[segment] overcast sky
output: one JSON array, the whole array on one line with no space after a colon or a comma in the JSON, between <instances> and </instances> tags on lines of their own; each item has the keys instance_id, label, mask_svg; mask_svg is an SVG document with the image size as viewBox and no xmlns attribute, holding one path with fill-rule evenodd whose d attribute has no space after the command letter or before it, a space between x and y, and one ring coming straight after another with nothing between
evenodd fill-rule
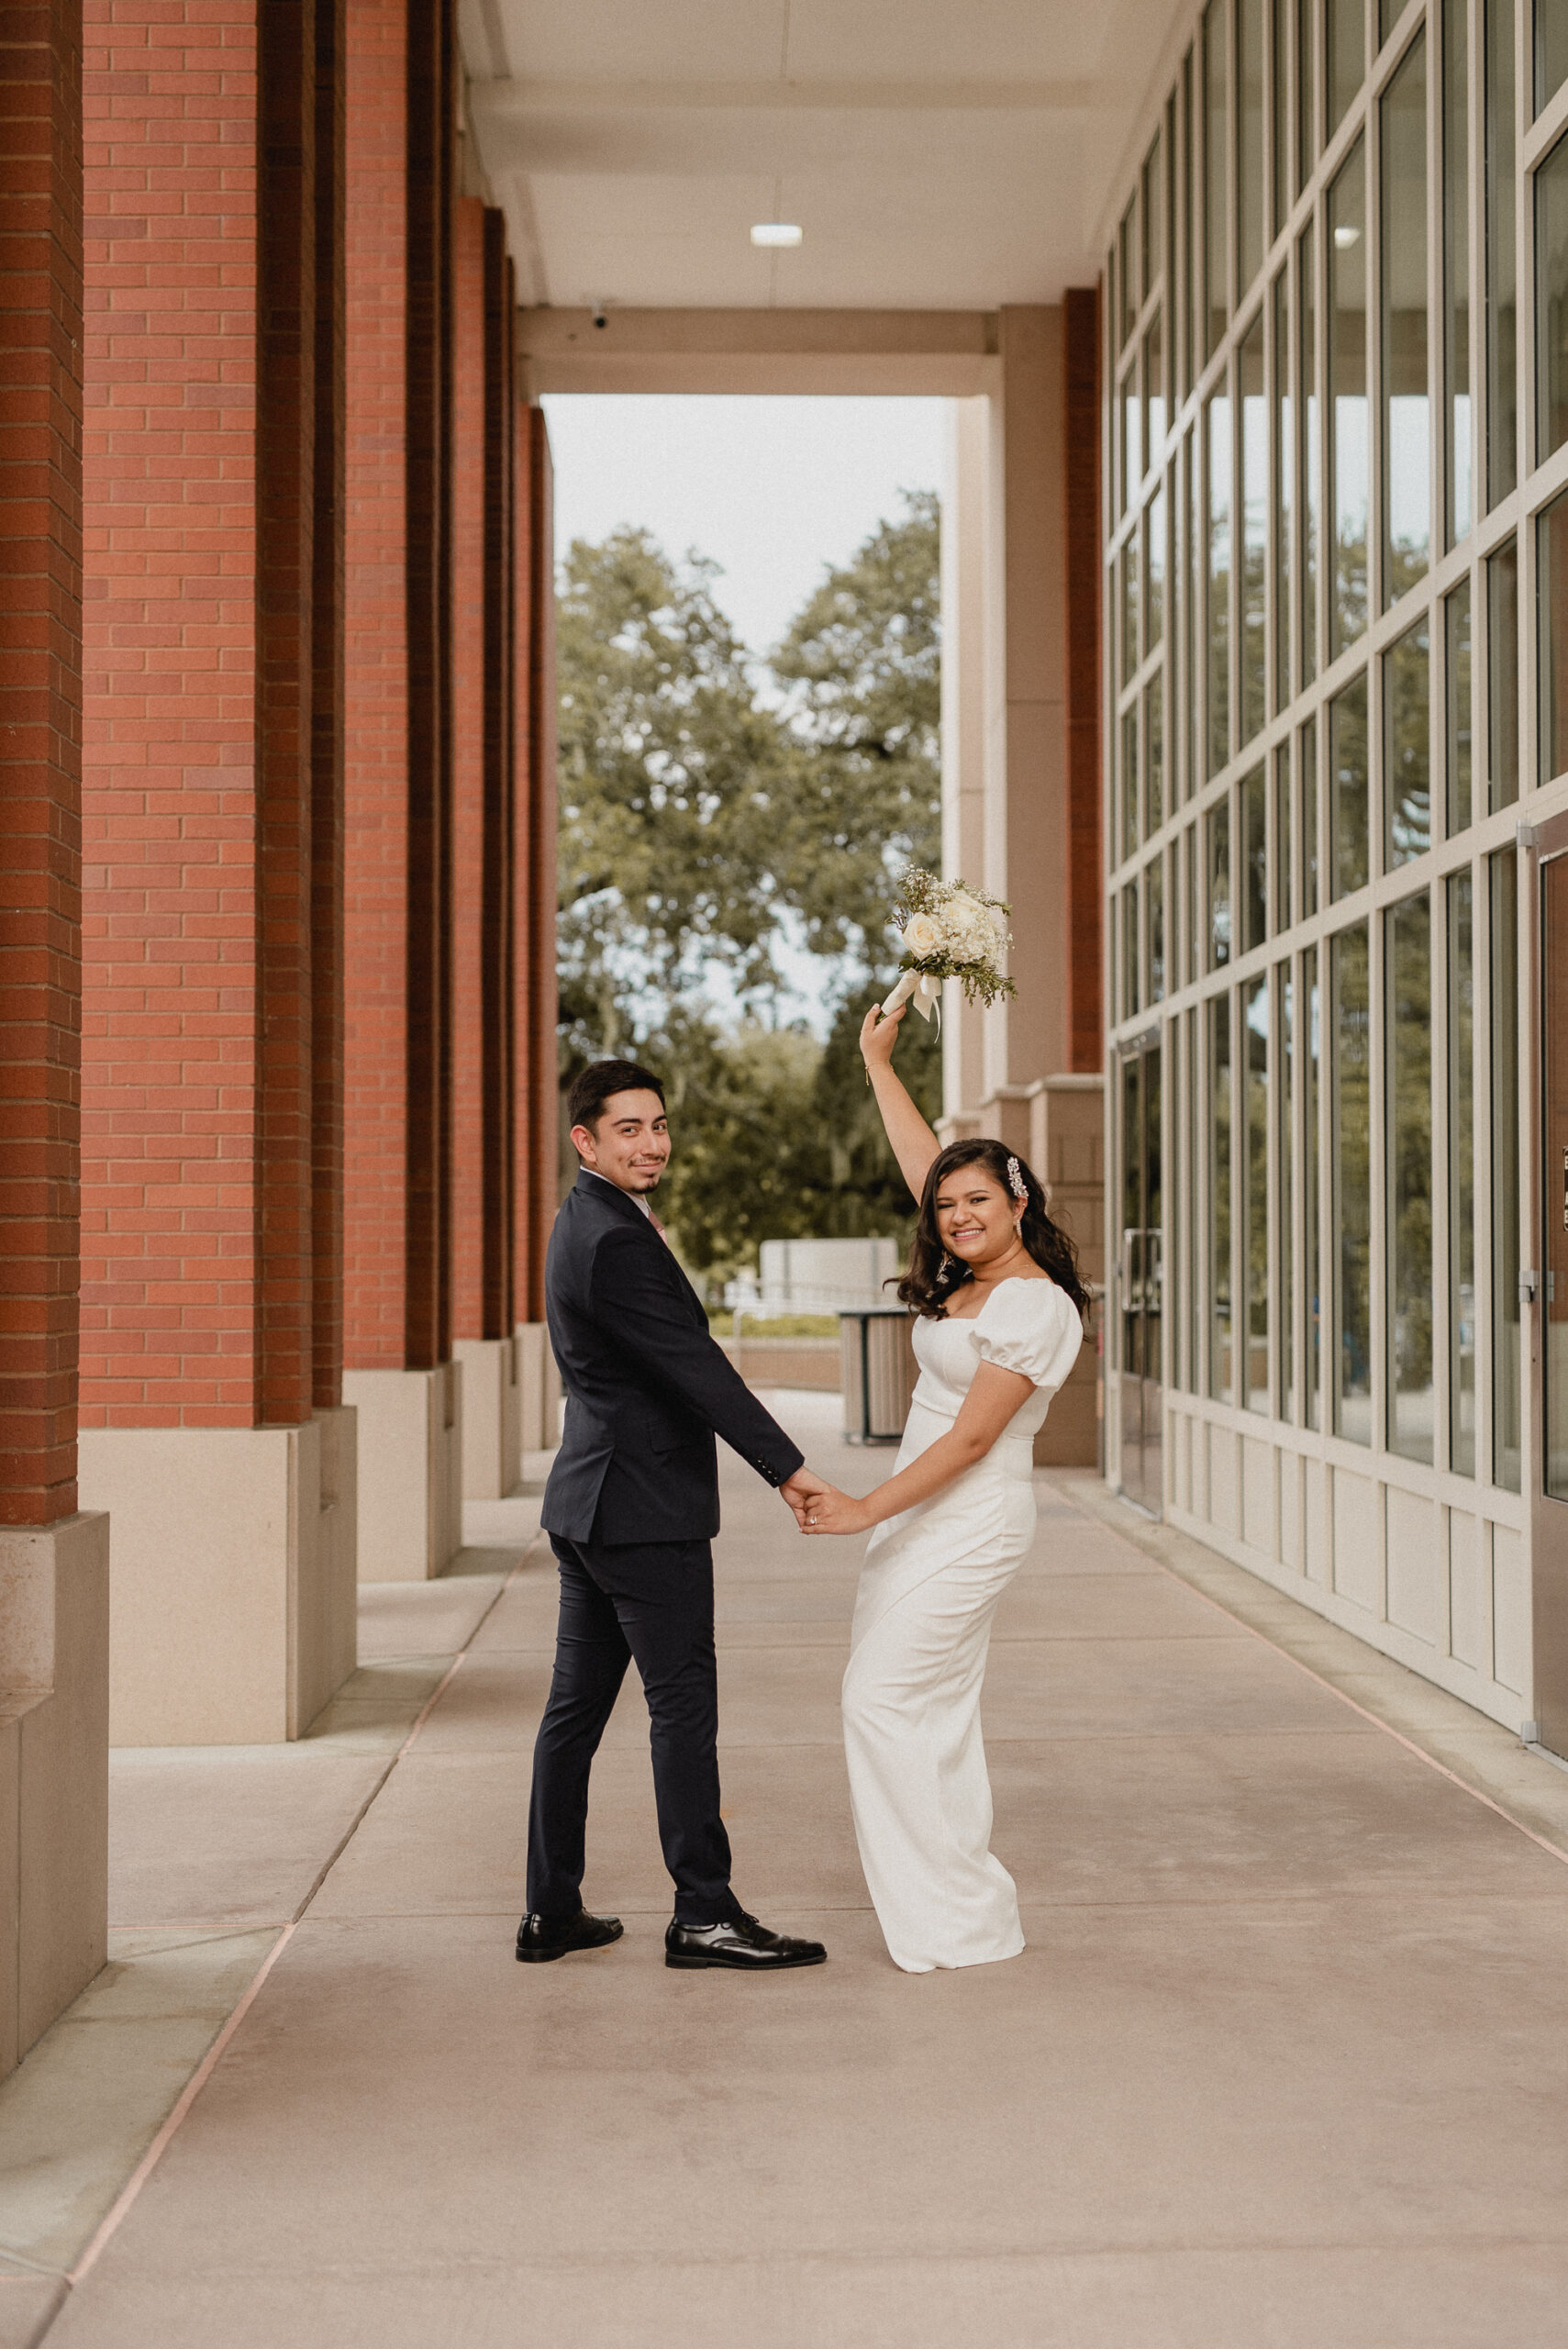
<instances>
[{"instance_id":1,"label":"overcast sky","mask_svg":"<svg viewBox=\"0 0 1568 2349\"><path fill-rule=\"evenodd\" d=\"M775 642L828 564L846 560L881 519L897 513L899 489L940 488L943 400L921 398L556 395L544 398L555 469L557 554L562 556L574 536L598 540L622 522L646 527L673 555L694 548L723 565L718 598L748 647L761 653Z\"/></svg>"}]
</instances>

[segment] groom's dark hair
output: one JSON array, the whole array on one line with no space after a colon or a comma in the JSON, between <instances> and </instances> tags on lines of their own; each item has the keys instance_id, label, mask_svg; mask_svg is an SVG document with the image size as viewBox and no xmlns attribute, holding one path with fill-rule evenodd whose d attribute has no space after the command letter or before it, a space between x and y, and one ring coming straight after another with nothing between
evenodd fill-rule
<instances>
[{"instance_id":1,"label":"groom's dark hair","mask_svg":"<svg viewBox=\"0 0 1568 2349\"><path fill-rule=\"evenodd\" d=\"M621 1058L595 1061L578 1074L568 1091L567 1107L569 1130L580 1126L595 1132L606 1100L619 1093L635 1089L652 1091L663 1104L664 1089L661 1079L642 1065Z\"/></svg>"}]
</instances>

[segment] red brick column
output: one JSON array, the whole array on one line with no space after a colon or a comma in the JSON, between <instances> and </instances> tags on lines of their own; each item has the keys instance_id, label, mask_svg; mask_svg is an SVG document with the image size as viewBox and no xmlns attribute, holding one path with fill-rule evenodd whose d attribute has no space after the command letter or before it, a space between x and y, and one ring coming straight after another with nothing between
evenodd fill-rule
<instances>
[{"instance_id":1,"label":"red brick column","mask_svg":"<svg viewBox=\"0 0 1568 2349\"><path fill-rule=\"evenodd\" d=\"M334 1408L341 1402L343 1341L344 756L346 356L347 338L346 216L346 0L316 0L316 280L311 797L312 1051L313 1126L312 1201L314 1400L317 1409Z\"/></svg>"},{"instance_id":2,"label":"red brick column","mask_svg":"<svg viewBox=\"0 0 1568 2349\"><path fill-rule=\"evenodd\" d=\"M520 529L518 572L528 583L521 618L527 687L526 769L517 813L520 875L518 940L518 1179L520 1187L517 1306L519 1319L544 1321L543 1260L559 1196L558 994L556 974L556 694L553 617L553 528L550 453L542 409L523 410L524 450L519 479L519 505L526 482L526 527Z\"/></svg>"},{"instance_id":3,"label":"red brick column","mask_svg":"<svg viewBox=\"0 0 1568 2349\"><path fill-rule=\"evenodd\" d=\"M5 648L0 668L0 1233L6 1258L5 1306L0 1324L0 1522L49 1525L75 1511L79 1156L82 272L81 6L0 7L0 615Z\"/></svg>"},{"instance_id":4,"label":"red brick column","mask_svg":"<svg viewBox=\"0 0 1568 2349\"><path fill-rule=\"evenodd\" d=\"M340 47L339 0L85 0L86 296L83 1485L116 1511L117 1734L133 1741L297 1734L353 1663L351 1453L344 1422L315 1419L337 1401L332 1189L338 1155L336 902L340 793L337 690L341 165L333 143Z\"/></svg>"},{"instance_id":5,"label":"red brick column","mask_svg":"<svg viewBox=\"0 0 1568 2349\"><path fill-rule=\"evenodd\" d=\"M430 1368L450 1355L451 685L451 29L449 0L413 9L399 0L348 0L348 434L346 456L345 1364L358 1370Z\"/></svg>"},{"instance_id":6,"label":"red brick column","mask_svg":"<svg viewBox=\"0 0 1568 2349\"><path fill-rule=\"evenodd\" d=\"M452 658L453 719L452 1170L453 1334L462 1340L493 1337L485 1317L485 1029L490 1011L485 968L485 842L486 595L491 584L485 563L487 474L486 427L485 208L476 198L457 203L454 228L454 362Z\"/></svg>"}]
</instances>

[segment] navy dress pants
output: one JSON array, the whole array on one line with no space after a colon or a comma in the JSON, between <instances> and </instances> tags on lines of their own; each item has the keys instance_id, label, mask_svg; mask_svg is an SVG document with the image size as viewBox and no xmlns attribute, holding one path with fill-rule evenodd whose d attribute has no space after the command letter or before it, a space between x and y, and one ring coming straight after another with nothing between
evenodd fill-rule
<instances>
[{"instance_id":1,"label":"navy dress pants","mask_svg":"<svg viewBox=\"0 0 1568 2349\"><path fill-rule=\"evenodd\" d=\"M656 1804L664 1861L675 1886L674 1917L683 1924L706 1925L729 1920L742 1912L729 1887L730 1850L722 1821L716 1748L717 1716L712 1554L708 1542L638 1544L574 1542L550 1535L562 1581L558 1638L551 1687L535 1745L528 1833L527 1909L539 1916L570 1917L581 1905L590 1767L630 1661L635 1658L648 1704Z\"/></svg>"}]
</instances>

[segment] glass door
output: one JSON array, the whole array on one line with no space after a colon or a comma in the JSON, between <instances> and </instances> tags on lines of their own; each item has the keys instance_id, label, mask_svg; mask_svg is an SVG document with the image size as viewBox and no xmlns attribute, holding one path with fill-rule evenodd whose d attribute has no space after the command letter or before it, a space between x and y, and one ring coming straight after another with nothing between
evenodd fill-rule
<instances>
[{"instance_id":1,"label":"glass door","mask_svg":"<svg viewBox=\"0 0 1568 2349\"><path fill-rule=\"evenodd\" d=\"M1531 1349L1535 1372L1539 1469L1532 1514L1535 1711L1541 1742L1559 1755L1568 1755L1568 819L1559 818L1540 827L1535 965L1540 1025L1540 1273L1535 1304L1536 1342ZM1529 1299L1536 1280L1528 1270L1519 1276L1521 1305Z\"/></svg>"},{"instance_id":2,"label":"glass door","mask_svg":"<svg viewBox=\"0 0 1568 2349\"><path fill-rule=\"evenodd\" d=\"M1157 1037L1144 1040L1126 1052L1121 1061L1121 1130L1118 1375L1120 1415L1120 1490L1152 1513L1161 1514L1163 1503L1162 1336L1163 1293L1162 1143L1162 1050Z\"/></svg>"}]
</instances>

